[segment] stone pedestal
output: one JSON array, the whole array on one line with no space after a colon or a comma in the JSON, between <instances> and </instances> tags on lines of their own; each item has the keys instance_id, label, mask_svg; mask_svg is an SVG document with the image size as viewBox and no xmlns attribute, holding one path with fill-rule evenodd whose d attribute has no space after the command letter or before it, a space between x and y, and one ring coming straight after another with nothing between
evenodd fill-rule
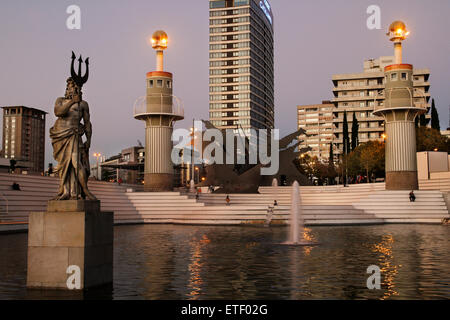
<instances>
[{"instance_id":1,"label":"stone pedestal","mask_svg":"<svg viewBox=\"0 0 450 320\"><path fill-rule=\"evenodd\" d=\"M62 289L68 291L67 281L75 272L68 273L69 266L79 267L80 273L80 290L112 283L113 279L113 212L100 212L100 201L70 200L68 201L49 201L47 212L32 212L29 217L28 254L27 287L32 288Z\"/></svg>"}]
</instances>

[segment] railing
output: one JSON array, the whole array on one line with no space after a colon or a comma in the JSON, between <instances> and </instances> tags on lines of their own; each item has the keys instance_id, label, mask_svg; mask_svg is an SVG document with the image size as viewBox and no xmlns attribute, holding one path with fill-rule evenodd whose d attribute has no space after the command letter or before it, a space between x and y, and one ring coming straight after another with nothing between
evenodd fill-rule
<instances>
[{"instance_id":1,"label":"railing","mask_svg":"<svg viewBox=\"0 0 450 320\"><path fill-rule=\"evenodd\" d=\"M184 107L182 101L177 97L173 95L161 94L152 94L138 98L135 102L133 109L134 113L134 117L156 114L164 114L171 115L184 118ZM153 100L151 104L153 110L149 112L147 109L147 98L151 98L156 101L159 99L159 106L159 110L154 107L158 105ZM172 100L171 112L167 112L168 107L167 102L168 98Z\"/></svg>"},{"instance_id":2,"label":"railing","mask_svg":"<svg viewBox=\"0 0 450 320\"><path fill-rule=\"evenodd\" d=\"M390 97L392 96L392 92L396 90L407 90L410 96L410 106L417 108L423 109L427 109L428 107L428 103L426 100L425 92L422 90L415 90L414 93L408 88L406 87L395 87L393 88L385 89L386 91L386 100L384 101L384 105L379 105L377 101L378 97L383 95L382 91L377 92L374 99L374 111L377 111L377 109L389 108L390 110L391 106L391 101ZM421 94L423 99L424 99L424 102L414 102L415 93L417 93ZM386 101L390 102L388 107Z\"/></svg>"}]
</instances>

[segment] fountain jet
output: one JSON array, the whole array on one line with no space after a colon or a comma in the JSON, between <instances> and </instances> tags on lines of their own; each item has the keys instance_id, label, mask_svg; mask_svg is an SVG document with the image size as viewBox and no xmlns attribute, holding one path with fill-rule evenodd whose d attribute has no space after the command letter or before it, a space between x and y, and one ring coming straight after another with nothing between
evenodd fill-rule
<instances>
[{"instance_id":1,"label":"fountain jet","mask_svg":"<svg viewBox=\"0 0 450 320\"><path fill-rule=\"evenodd\" d=\"M300 188L299 184L296 180L292 186L291 204L290 219L290 227L288 240L285 244L289 245L300 246L305 246L316 245L319 243L309 241L305 239L304 232L304 220L302 207L300 193Z\"/></svg>"}]
</instances>

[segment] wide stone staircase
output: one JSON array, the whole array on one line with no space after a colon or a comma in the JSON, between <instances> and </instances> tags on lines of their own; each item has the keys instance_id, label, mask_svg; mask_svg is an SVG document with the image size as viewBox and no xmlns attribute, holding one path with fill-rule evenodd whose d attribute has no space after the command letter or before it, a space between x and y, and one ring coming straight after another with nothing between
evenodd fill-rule
<instances>
[{"instance_id":1,"label":"wide stone staircase","mask_svg":"<svg viewBox=\"0 0 450 320\"><path fill-rule=\"evenodd\" d=\"M175 192L153 193L139 192L143 186L128 186L96 181L89 181L90 190L101 200L102 211L114 211L115 224L157 223L225 225L260 224L268 223L275 224L289 224L292 187L260 187L259 194L229 194L231 202L227 206L224 194L199 194L198 200L192 195ZM385 184L360 184L347 187L339 186L309 187L300 187L300 193L303 213L306 224L315 225L374 224L387 222L394 223L438 223L449 218L447 207L440 191L416 191L417 201L410 204L407 191L385 191ZM26 175L15 175L0 173L0 221L3 225L20 222L26 223L30 211L46 211L47 201L56 195L59 182L57 178ZM14 181L20 185L22 191L12 191L11 186ZM275 199L279 205L274 206Z\"/></svg>"},{"instance_id":2,"label":"wide stone staircase","mask_svg":"<svg viewBox=\"0 0 450 320\"><path fill-rule=\"evenodd\" d=\"M442 192L438 191L414 191L416 198L415 202L410 202L409 197L410 191L379 191L353 204L356 209L361 209L368 213L374 214L377 218L381 218L387 223L439 223L446 219L450 218L449 212Z\"/></svg>"},{"instance_id":3,"label":"wide stone staircase","mask_svg":"<svg viewBox=\"0 0 450 320\"><path fill-rule=\"evenodd\" d=\"M438 190L442 192L445 192L450 193L450 179L448 178L443 178L441 179L421 180L419 180L419 189L422 190Z\"/></svg>"},{"instance_id":4,"label":"wide stone staircase","mask_svg":"<svg viewBox=\"0 0 450 320\"><path fill-rule=\"evenodd\" d=\"M29 213L32 212L46 211L48 201L56 195L59 184L58 178L27 175L21 175L0 173L0 222L27 222ZM115 219L122 217L120 216L136 215L137 211L126 195L126 192L128 188L138 189L143 187L137 186L120 185L105 182L95 181L89 181L89 188L101 202L101 209L104 211L115 211ZM13 191L10 186L15 182L19 184L21 191Z\"/></svg>"},{"instance_id":5,"label":"wide stone staircase","mask_svg":"<svg viewBox=\"0 0 450 320\"><path fill-rule=\"evenodd\" d=\"M386 191L384 183L376 184L367 184L351 185L348 187L339 186L321 187L300 187L300 193L302 202L305 206L306 217L308 214L308 205L329 204L333 207L329 209L334 211L337 205L346 205L350 207L349 214L354 210L362 211L366 216L371 216L376 219L380 219L383 223L440 223L450 218L448 208L442 191L415 191L416 198L416 202L410 202L409 197L409 191ZM291 187L260 187L260 193L265 194L270 194L273 196L290 194ZM343 212L343 220L347 218Z\"/></svg>"}]
</instances>

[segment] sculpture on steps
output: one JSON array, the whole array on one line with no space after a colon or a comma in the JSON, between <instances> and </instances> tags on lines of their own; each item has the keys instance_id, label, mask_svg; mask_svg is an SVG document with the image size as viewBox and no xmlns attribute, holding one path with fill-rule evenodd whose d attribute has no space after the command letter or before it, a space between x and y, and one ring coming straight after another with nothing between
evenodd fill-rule
<instances>
[{"instance_id":1,"label":"sculpture on steps","mask_svg":"<svg viewBox=\"0 0 450 320\"><path fill-rule=\"evenodd\" d=\"M279 157L280 165L278 173L272 176L262 176L260 172L264 165L260 163L256 164L248 164L249 143L249 139L245 137L245 146L246 164L215 164L206 166L205 169L206 174L205 179L199 186L221 186L214 192L223 194L236 193L257 193L260 186L268 186L272 185L274 179L281 181L285 180L288 184L297 181L302 185L309 185L311 184L307 177L300 173L293 161L302 154L311 150L310 147L298 149L302 141L299 140L299 136L307 133L302 129L288 135L281 139L279 143ZM224 155L236 152L236 150L228 150L226 141L221 145L224 151ZM219 130L210 121L202 120L207 129L214 129ZM225 130L221 130L223 138L227 136ZM227 162L224 159L223 163Z\"/></svg>"}]
</instances>

